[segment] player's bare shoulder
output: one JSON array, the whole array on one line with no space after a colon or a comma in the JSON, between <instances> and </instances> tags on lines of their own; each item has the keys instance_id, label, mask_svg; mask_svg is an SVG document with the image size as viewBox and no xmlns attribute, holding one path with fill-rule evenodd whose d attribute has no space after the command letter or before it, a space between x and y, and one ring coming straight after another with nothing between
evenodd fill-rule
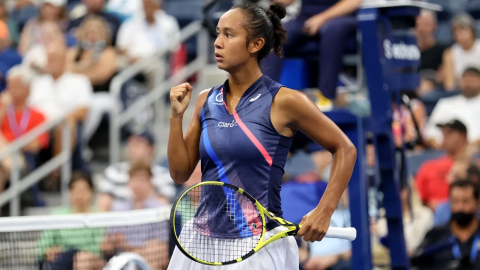
<instances>
[{"instance_id":1,"label":"player's bare shoulder","mask_svg":"<svg viewBox=\"0 0 480 270\"><path fill-rule=\"evenodd\" d=\"M279 88L279 90L273 101L272 105L272 109L284 115L290 115L300 110L305 109L305 106L309 107L314 104L309 98L309 97L300 91L292 89L285 87Z\"/></svg>"}]
</instances>

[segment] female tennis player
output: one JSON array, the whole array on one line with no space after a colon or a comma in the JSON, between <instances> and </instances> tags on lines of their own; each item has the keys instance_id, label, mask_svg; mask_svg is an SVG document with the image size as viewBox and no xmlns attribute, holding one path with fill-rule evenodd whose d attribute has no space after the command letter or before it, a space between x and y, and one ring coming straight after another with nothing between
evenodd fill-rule
<instances>
[{"instance_id":1,"label":"female tennis player","mask_svg":"<svg viewBox=\"0 0 480 270\"><path fill-rule=\"evenodd\" d=\"M308 97L301 92L287 88L261 74L259 62L273 50L277 56L281 56L282 46L286 39L286 32L280 21L286 15L285 6L275 2L267 10L251 5L237 5L220 17L217 29L218 36L214 44L217 67L229 72L229 78L224 84L201 92L196 100L187 132L183 135L182 120L192 95L192 88L187 82L172 88L170 93L171 105L170 130L168 148L168 160L171 175L177 185L186 182L201 159L202 181L222 181L244 189L275 215L282 217L280 192L284 168L293 136L298 131L302 131L334 155L334 159L329 184L318 206L301 220L302 227L297 234L307 241L321 241L329 227L331 216L351 176L356 158L356 148L343 132L329 119L318 108ZM298 247L294 238L288 237L271 243L245 261L225 266L210 266L201 264L189 259L176 248L168 269L177 270L194 269L213 269L286 270L299 269ZM267 230L274 231L277 224L267 224ZM209 249L214 250L216 245L210 244Z\"/></svg>"}]
</instances>

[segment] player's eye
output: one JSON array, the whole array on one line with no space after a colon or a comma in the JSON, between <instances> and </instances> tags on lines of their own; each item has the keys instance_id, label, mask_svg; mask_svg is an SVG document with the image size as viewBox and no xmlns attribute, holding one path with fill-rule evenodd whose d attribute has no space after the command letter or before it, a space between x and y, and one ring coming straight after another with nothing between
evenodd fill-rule
<instances>
[{"instance_id":1,"label":"player's eye","mask_svg":"<svg viewBox=\"0 0 480 270\"><path fill-rule=\"evenodd\" d=\"M232 34L228 33L225 35L228 37L232 37Z\"/></svg>"}]
</instances>

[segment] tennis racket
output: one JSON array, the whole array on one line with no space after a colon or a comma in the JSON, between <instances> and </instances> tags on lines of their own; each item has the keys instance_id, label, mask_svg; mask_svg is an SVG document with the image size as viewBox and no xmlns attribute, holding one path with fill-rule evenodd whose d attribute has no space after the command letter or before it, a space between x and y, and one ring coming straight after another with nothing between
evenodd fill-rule
<instances>
[{"instance_id":1,"label":"tennis racket","mask_svg":"<svg viewBox=\"0 0 480 270\"><path fill-rule=\"evenodd\" d=\"M300 228L300 224L294 224L276 216L260 204L256 199L239 187L216 181L205 181L190 187L177 198L171 210L171 233L178 249L189 258L197 262L208 265L225 265L240 262L251 256L267 245L279 239L296 235ZM356 228L342 228L330 227L324 237L346 239L352 241L356 238Z\"/></svg>"}]
</instances>

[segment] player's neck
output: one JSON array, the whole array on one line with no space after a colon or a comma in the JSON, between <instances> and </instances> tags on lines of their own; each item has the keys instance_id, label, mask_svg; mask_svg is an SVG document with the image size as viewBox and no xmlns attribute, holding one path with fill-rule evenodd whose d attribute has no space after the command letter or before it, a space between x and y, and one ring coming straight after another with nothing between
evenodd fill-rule
<instances>
[{"instance_id":1,"label":"player's neck","mask_svg":"<svg viewBox=\"0 0 480 270\"><path fill-rule=\"evenodd\" d=\"M230 93L236 96L241 96L253 83L259 79L262 75L261 71L257 63L256 67L251 67L247 66L235 72L231 72L229 76L229 85Z\"/></svg>"}]
</instances>

